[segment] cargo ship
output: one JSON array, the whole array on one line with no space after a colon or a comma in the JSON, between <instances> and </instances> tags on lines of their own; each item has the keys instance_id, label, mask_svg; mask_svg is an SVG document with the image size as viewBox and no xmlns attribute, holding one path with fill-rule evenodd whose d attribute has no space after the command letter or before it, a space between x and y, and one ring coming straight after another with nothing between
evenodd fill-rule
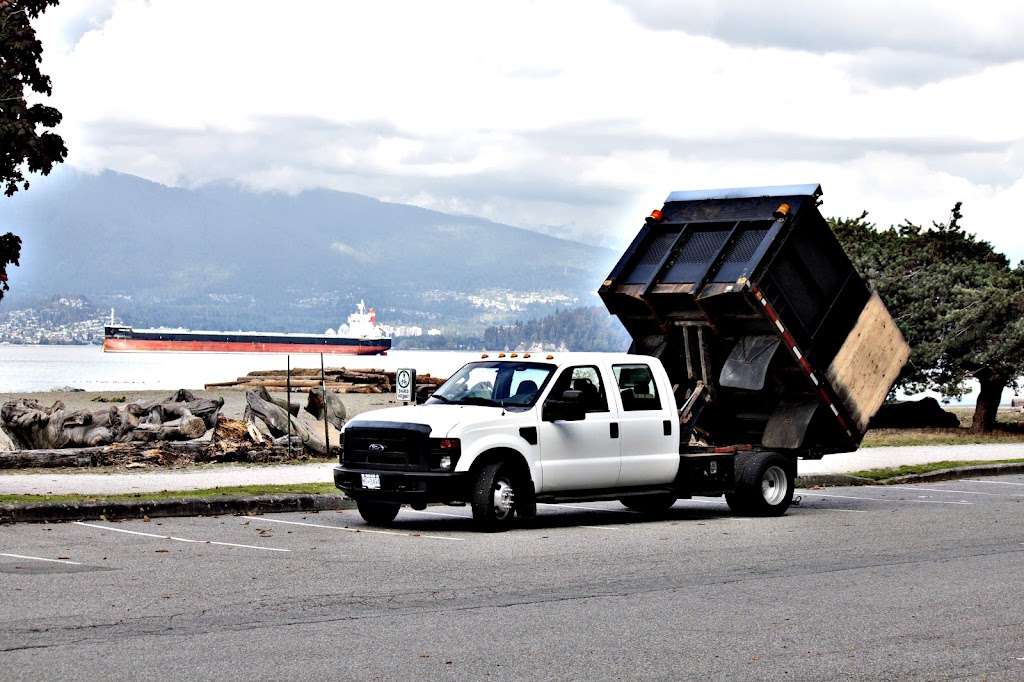
<instances>
[{"instance_id":1,"label":"cargo ship","mask_svg":"<svg viewBox=\"0 0 1024 682\"><path fill-rule=\"evenodd\" d=\"M231 332L160 328L156 329L138 329L114 324L114 310L111 311L111 324L104 326L104 352L172 351L185 352L216 352L321 353L362 355L385 354L391 347L392 342L387 329L377 325L375 309L367 309L361 300L356 311L337 330L329 329L323 334L235 331Z\"/></svg>"}]
</instances>

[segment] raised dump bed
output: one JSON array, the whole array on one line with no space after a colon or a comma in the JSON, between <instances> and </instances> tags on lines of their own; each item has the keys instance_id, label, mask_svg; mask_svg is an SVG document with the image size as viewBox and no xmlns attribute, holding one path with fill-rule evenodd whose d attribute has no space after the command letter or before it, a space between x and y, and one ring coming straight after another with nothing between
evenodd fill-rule
<instances>
[{"instance_id":1,"label":"raised dump bed","mask_svg":"<svg viewBox=\"0 0 1024 682\"><path fill-rule=\"evenodd\" d=\"M822 190L818 184L671 193L660 211L654 211L598 291L609 311L617 316L634 339L631 351L659 357L676 385L686 433L693 432L715 445L750 444L798 452L805 457L855 450L910 354L909 348L881 300L867 288L816 207Z\"/></svg>"}]
</instances>

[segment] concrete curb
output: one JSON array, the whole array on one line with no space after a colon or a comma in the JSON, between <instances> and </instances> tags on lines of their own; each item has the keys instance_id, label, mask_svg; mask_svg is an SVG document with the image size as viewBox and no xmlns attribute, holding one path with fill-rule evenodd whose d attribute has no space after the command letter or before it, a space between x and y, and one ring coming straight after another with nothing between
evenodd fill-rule
<instances>
[{"instance_id":1,"label":"concrete curb","mask_svg":"<svg viewBox=\"0 0 1024 682\"><path fill-rule=\"evenodd\" d=\"M22 504L0 505L0 524L24 522L62 522L105 518L109 520L191 516L206 516L297 512L311 512L355 508L355 503L341 494L296 494L292 495L263 495L239 497L187 498L157 500L121 501L46 502Z\"/></svg>"},{"instance_id":2,"label":"concrete curb","mask_svg":"<svg viewBox=\"0 0 1024 682\"><path fill-rule=\"evenodd\" d=\"M957 479L972 476L991 476L1011 474L1024 474L1024 463L994 463L992 464L976 465L938 470L921 474L911 474L883 480L874 483L889 484L914 483L931 481Z\"/></svg>"}]
</instances>

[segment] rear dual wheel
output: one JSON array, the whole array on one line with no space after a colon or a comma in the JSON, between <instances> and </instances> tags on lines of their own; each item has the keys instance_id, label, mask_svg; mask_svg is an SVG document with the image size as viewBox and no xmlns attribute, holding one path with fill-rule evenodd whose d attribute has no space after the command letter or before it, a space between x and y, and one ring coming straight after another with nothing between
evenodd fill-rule
<instances>
[{"instance_id":1,"label":"rear dual wheel","mask_svg":"<svg viewBox=\"0 0 1024 682\"><path fill-rule=\"evenodd\" d=\"M792 503L795 484L794 467L788 459L779 453L767 452L758 452L737 461L736 481L735 492L724 495L731 510L737 514L753 516L782 516Z\"/></svg>"}]
</instances>

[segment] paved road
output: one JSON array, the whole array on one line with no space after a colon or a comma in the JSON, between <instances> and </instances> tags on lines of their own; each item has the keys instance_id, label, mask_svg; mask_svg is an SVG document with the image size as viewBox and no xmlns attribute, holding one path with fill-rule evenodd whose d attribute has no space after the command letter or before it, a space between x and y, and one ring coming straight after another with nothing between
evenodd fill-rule
<instances>
[{"instance_id":1,"label":"paved road","mask_svg":"<svg viewBox=\"0 0 1024 682\"><path fill-rule=\"evenodd\" d=\"M0 657L4 681L54 679L141 680L256 679L409 680L862 679L867 680L1024 679L1024 522L1024 475L923 485L800 490L801 502L780 519L732 518L721 500L679 502L664 519L651 520L612 503L542 505L536 525L497 535L473 533L467 508L403 509L393 529L383 531L365 526L354 511L248 517L181 518L113 523L25 524L0 528Z\"/></svg>"}]
</instances>

